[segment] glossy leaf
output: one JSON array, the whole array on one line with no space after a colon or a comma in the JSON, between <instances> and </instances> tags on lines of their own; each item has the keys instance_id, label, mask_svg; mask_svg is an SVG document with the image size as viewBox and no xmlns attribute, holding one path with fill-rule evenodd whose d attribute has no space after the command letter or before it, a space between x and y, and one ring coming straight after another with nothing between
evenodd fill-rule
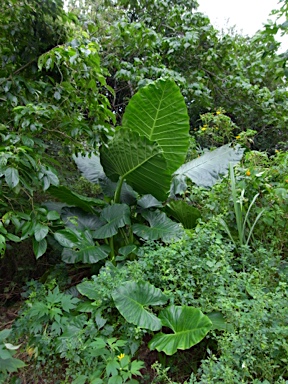
<instances>
[{"instance_id":1,"label":"glossy leaf","mask_svg":"<svg viewBox=\"0 0 288 384\"><path fill-rule=\"evenodd\" d=\"M33 250L36 257L36 259L37 259L43 255L46 252L47 248L47 243L46 239L41 239L43 240L38 241L34 239L33 240Z\"/></svg>"},{"instance_id":2,"label":"glossy leaf","mask_svg":"<svg viewBox=\"0 0 288 384\"><path fill-rule=\"evenodd\" d=\"M108 148L102 147L100 152L101 158L101 162L107 175L111 180L116 181L121 177L138 192L143 194L150 193L160 200L164 200L169 190L171 179L171 174L167 170L167 163L160 147L157 143L150 141L144 137L140 137L139 134L121 128L114 137Z\"/></svg>"},{"instance_id":3,"label":"glossy leaf","mask_svg":"<svg viewBox=\"0 0 288 384\"><path fill-rule=\"evenodd\" d=\"M148 222L150 226L142 224L134 224L132 227L134 234L145 240L156 240L161 239L163 242L168 243L179 240L183 237L184 231L181 225L175 222L168 218L164 212L157 211L153 211L143 212L142 215Z\"/></svg>"},{"instance_id":4,"label":"glossy leaf","mask_svg":"<svg viewBox=\"0 0 288 384\"><path fill-rule=\"evenodd\" d=\"M113 299L117 308L123 317L129 322L138 326L139 327L149 329L153 331L159 330L161 327L161 322L155 315L146 309L149 306L158 305L162 305L166 303L168 298L157 288L147 282L145 283L137 283L132 281L124 284L112 292Z\"/></svg>"},{"instance_id":5,"label":"glossy leaf","mask_svg":"<svg viewBox=\"0 0 288 384\"><path fill-rule=\"evenodd\" d=\"M5 176L5 180L7 184L11 189L15 187L19 184L19 173L17 169L12 167L9 167L5 170L4 174Z\"/></svg>"},{"instance_id":6,"label":"glossy leaf","mask_svg":"<svg viewBox=\"0 0 288 384\"><path fill-rule=\"evenodd\" d=\"M212 328L212 323L209 318L202 313L199 309L186 306L176 306L172 305L160 312L159 317L163 326L170 328L173 332L173 334L165 334L161 332L155 335L148 345L151 350L156 349L160 352L162 351L168 355L172 355L177 352L178 349L185 350L200 342Z\"/></svg>"},{"instance_id":7,"label":"glossy leaf","mask_svg":"<svg viewBox=\"0 0 288 384\"><path fill-rule=\"evenodd\" d=\"M163 152L164 156L167 161L167 169L171 175L184 161L187 153L189 142L189 119L184 99L178 87L173 80L167 79L160 79L140 89L131 99L124 113L122 122L123 126L133 131L138 133L153 142L157 141Z\"/></svg>"}]
</instances>

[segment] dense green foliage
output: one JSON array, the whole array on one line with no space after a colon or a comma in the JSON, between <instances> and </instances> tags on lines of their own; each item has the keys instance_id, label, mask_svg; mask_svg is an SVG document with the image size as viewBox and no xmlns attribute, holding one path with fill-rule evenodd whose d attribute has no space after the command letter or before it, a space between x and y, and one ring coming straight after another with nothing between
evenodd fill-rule
<instances>
[{"instance_id":1,"label":"dense green foliage","mask_svg":"<svg viewBox=\"0 0 288 384\"><path fill-rule=\"evenodd\" d=\"M86 384L161 383L222 383L285 384L288 379L287 291L288 263L287 219L288 215L288 121L287 54L278 52L277 32L286 34L288 11L288 0L281 0L273 14L279 18L268 23L252 39L232 32L217 32L206 16L197 11L197 1L151 0L146 1L70 0L64 9L62 0L2 0L0 50L1 55L0 78L0 253L1 257L0 296L7 309L22 294L21 307L13 324L5 320L0 331L0 383L34 382Z\"/></svg>"}]
</instances>

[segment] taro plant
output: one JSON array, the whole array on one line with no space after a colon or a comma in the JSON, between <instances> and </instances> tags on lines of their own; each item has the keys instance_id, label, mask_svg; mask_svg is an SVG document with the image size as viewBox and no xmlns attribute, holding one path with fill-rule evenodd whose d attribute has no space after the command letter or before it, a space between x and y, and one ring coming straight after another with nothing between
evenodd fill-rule
<instances>
[{"instance_id":1,"label":"taro plant","mask_svg":"<svg viewBox=\"0 0 288 384\"><path fill-rule=\"evenodd\" d=\"M174 199L186 189L186 177L199 185L212 186L227 169L229 162L238 162L242 157L243 149L238 146L234 148L227 145L207 153L199 158L183 165L189 145L189 120L184 99L175 83L171 80L160 79L140 89L131 99L123 116L122 127L118 127L114 136L109 143L101 146L99 156L76 156L75 160L79 168L88 180L101 185L105 198L101 200L78 195L63 187L50 187L50 193L72 207L61 207L61 214L66 224L66 228L57 232L54 237L64 247L63 258L66 262L96 263L108 257L115 263L138 252L136 248L139 239L152 240L160 240L167 243L180 239L183 235L183 225L187 228L194 228L200 215L199 211L184 201ZM167 214L175 219L178 223L170 219Z\"/></svg>"},{"instance_id":2,"label":"taro plant","mask_svg":"<svg viewBox=\"0 0 288 384\"><path fill-rule=\"evenodd\" d=\"M159 289L147 282L135 281L126 281L111 292L111 296L117 309L127 322L134 325L139 328L145 329L154 333L154 335L148 345L151 350L155 349L159 352L163 352L167 355L173 355L179 350L185 350L190 348L200 342L207 334L212 329L227 330L227 325L222 315L216 312L204 315L200 309L184 305L182 306L170 305L164 308L170 298ZM97 289L97 283L92 281L84 281L77 286L78 291L83 295L94 301L98 298ZM170 328L172 333L157 332L163 327ZM96 301L91 305L95 308L100 304ZM159 313L158 317L152 310L152 306Z\"/></svg>"}]
</instances>

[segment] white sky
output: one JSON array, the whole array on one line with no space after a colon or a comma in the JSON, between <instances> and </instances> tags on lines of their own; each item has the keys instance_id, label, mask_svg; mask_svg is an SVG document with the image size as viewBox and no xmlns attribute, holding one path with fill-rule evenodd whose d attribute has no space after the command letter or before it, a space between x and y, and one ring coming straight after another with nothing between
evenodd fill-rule
<instances>
[{"instance_id":1,"label":"white sky","mask_svg":"<svg viewBox=\"0 0 288 384\"><path fill-rule=\"evenodd\" d=\"M227 29L227 26L232 26L236 25L238 31L246 35L253 35L257 30L261 29L263 24L269 19L269 15L272 9L279 9L278 0L202 0L198 0L199 4L198 10L202 12L208 16L212 24L218 29ZM280 51L288 49L288 35L284 38L281 38L282 46Z\"/></svg>"}]
</instances>

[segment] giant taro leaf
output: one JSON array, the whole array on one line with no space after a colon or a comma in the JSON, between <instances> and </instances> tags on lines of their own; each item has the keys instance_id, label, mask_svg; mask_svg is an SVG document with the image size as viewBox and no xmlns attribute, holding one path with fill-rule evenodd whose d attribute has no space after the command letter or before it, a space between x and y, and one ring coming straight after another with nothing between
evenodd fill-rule
<instances>
[{"instance_id":1,"label":"giant taro leaf","mask_svg":"<svg viewBox=\"0 0 288 384\"><path fill-rule=\"evenodd\" d=\"M200 211L196 208L191 205L189 205L186 201L180 200L173 200L168 203L166 210L168 211L169 215L170 214L184 226L184 228L188 229L192 229L196 226L197 222L197 221L201 216Z\"/></svg>"},{"instance_id":2,"label":"giant taro leaf","mask_svg":"<svg viewBox=\"0 0 288 384\"><path fill-rule=\"evenodd\" d=\"M227 144L205 154L189 162L184 164L174 173L172 182L171 195L181 194L186 187L185 179L188 178L198 186L211 187L219 180L220 176L226 174L230 163L235 164L240 161L244 153L244 149L238 145L234 148Z\"/></svg>"},{"instance_id":3,"label":"giant taro leaf","mask_svg":"<svg viewBox=\"0 0 288 384\"><path fill-rule=\"evenodd\" d=\"M150 227L146 225L140 224L134 224L132 228L134 233L145 240L156 240L161 239L163 242L168 243L179 240L183 237L184 233L182 226L178 223L176 223L167 217L165 213L158 210L152 211L143 212L142 215L149 223Z\"/></svg>"},{"instance_id":4,"label":"giant taro leaf","mask_svg":"<svg viewBox=\"0 0 288 384\"><path fill-rule=\"evenodd\" d=\"M104 224L104 221L99 218L98 216L91 214L88 213L79 208L75 207L63 207L61 211L61 217L63 220L66 226L70 228L74 228L80 231L86 230L87 229L91 230L95 230L99 227Z\"/></svg>"},{"instance_id":5,"label":"giant taro leaf","mask_svg":"<svg viewBox=\"0 0 288 384\"><path fill-rule=\"evenodd\" d=\"M138 283L131 281L133 282L127 282L112 292L113 299L117 308L123 317L129 322L139 327L149 329L153 331L158 331L161 327L161 322L156 316L145 308L146 307L156 305L162 305L166 303L169 298L161 292L161 290L148 283Z\"/></svg>"},{"instance_id":6,"label":"giant taro leaf","mask_svg":"<svg viewBox=\"0 0 288 384\"><path fill-rule=\"evenodd\" d=\"M104 259L107 258L110 252L110 247L106 245L101 245L99 246L95 244L90 231L87 230L83 232L80 232L74 229L66 228L68 229L60 230L55 233L54 237L64 248L62 252L62 260L67 263L76 263L80 262L92 264Z\"/></svg>"},{"instance_id":7,"label":"giant taro leaf","mask_svg":"<svg viewBox=\"0 0 288 384\"><path fill-rule=\"evenodd\" d=\"M105 201L98 199L84 196L72 191L68 188L64 186L54 187L56 186L51 186L48 190L49 193L53 196L57 198L68 205L80 207L82 209L87 212L94 212L94 206L104 206L107 204Z\"/></svg>"},{"instance_id":8,"label":"giant taro leaf","mask_svg":"<svg viewBox=\"0 0 288 384\"><path fill-rule=\"evenodd\" d=\"M132 131L137 132L142 136L144 136L153 142L156 141L160 146L167 161L167 166L170 176L184 162L187 152L189 144L189 119L185 102L178 87L172 79L160 79L140 89L131 99L125 110L122 121L123 127L128 128Z\"/></svg>"},{"instance_id":9,"label":"giant taro leaf","mask_svg":"<svg viewBox=\"0 0 288 384\"><path fill-rule=\"evenodd\" d=\"M100 185L104 195L109 197L113 197L117 187L117 183L110 180L105 174L102 166L100 162L100 157L94 154L82 156L79 154L73 157L76 164L78 168L86 179L93 183ZM120 197L120 201L129 205L134 204L137 198L137 194L127 183L123 183Z\"/></svg>"},{"instance_id":10,"label":"giant taro leaf","mask_svg":"<svg viewBox=\"0 0 288 384\"><path fill-rule=\"evenodd\" d=\"M130 225L130 207L125 204L114 204L106 207L102 210L100 218L105 224L100 227L93 232L93 237L96 239L102 239L109 238L117 234L118 230L126 225Z\"/></svg>"},{"instance_id":11,"label":"giant taro leaf","mask_svg":"<svg viewBox=\"0 0 288 384\"><path fill-rule=\"evenodd\" d=\"M125 129L120 129L115 135L108 148L102 147L100 151L101 162L108 177L113 181L117 181L120 176L128 182L137 192L145 194L150 193L157 198L161 200L165 200L168 192L171 180L171 174L167 170L167 163L159 145L150 141L144 137L140 137L138 133L132 132Z\"/></svg>"},{"instance_id":12,"label":"giant taro leaf","mask_svg":"<svg viewBox=\"0 0 288 384\"><path fill-rule=\"evenodd\" d=\"M173 355L179 349L183 350L191 348L194 345L200 342L212 328L212 323L210 319L202 313L199 309L186 306L176 306L172 305L162 311L159 315L162 325L172 329L174 333L170 334L159 333L154 336L148 345L151 350L156 349L160 352L161 351L168 355Z\"/></svg>"}]
</instances>

